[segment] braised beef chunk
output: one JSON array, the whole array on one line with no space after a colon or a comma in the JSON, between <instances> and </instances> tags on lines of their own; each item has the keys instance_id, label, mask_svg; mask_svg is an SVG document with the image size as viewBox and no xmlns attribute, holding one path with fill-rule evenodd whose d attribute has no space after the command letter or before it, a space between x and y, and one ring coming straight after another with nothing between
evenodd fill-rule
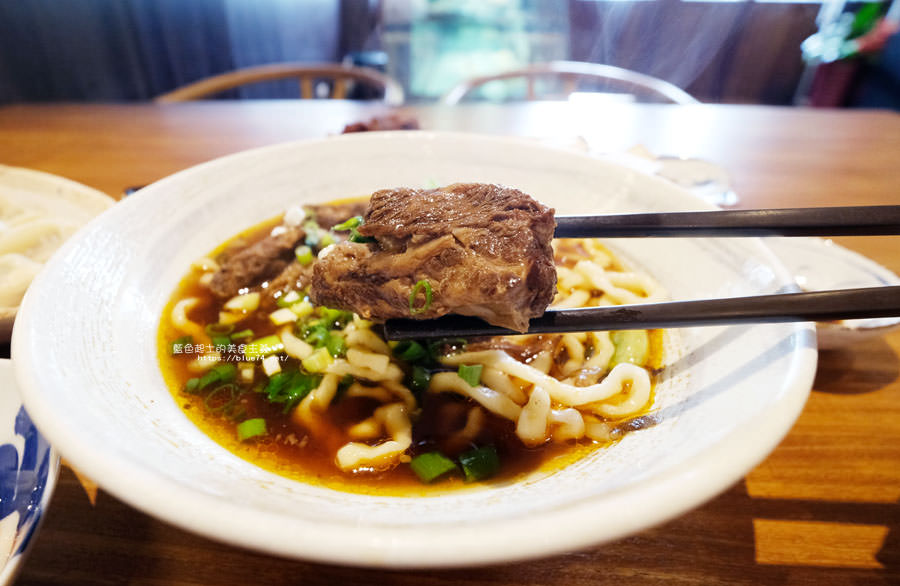
<instances>
[{"instance_id":1,"label":"braised beef chunk","mask_svg":"<svg viewBox=\"0 0 900 586\"><path fill-rule=\"evenodd\" d=\"M295 248L303 243L307 235L306 229L302 226L281 225L274 229L272 235L250 245L227 250L219 256L220 270L216 272L209 286L215 295L225 298L237 295L240 289L259 290L262 284L268 282L268 286L262 289L264 306L273 305L277 297L291 289L299 290L307 286L311 277L311 267L302 267L295 259ZM310 216L320 227L326 230L350 218L361 215L369 202L363 200L347 203L314 205L306 207Z\"/></svg>"},{"instance_id":2,"label":"braised beef chunk","mask_svg":"<svg viewBox=\"0 0 900 586\"><path fill-rule=\"evenodd\" d=\"M266 289L262 291L261 302L262 309L275 309L278 298L292 290L299 292L304 289L309 285L312 275L312 265L304 266L295 260L290 263L274 278L270 280Z\"/></svg>"},{"instance_id":3,"label":"braised beef chunk","mask_svg":"<svg viewBox=\"0 0 900 586\"><path fill-rule=\"evenodd\" d=\"M310 293L311 300L316 304L351 310L364 317L380 320L399 317L432 318L449 313L479 316L489 323L525 332L530 318L540 316L552 300L556 290L556 278L551 241L555 227L553 211L517 189L491 184L455 184L443 188L425 190L402 188L379 191L372 196L358 233L375 240L369 243L342 242L315 264ZM426 303L426 290L431 287L431 304Z\"/></svg>"},{"instance_id":4,"label":"braised beef chunk","mask_svg":"<svg viewBox=\"0 0 900 586\"><path fill-rule=\"evenodd\" d=\"M344 203L316 205L307 206L307 209L311 214L318 225L324 229L329 229L338 224L343 222L348 219L357 216L361 216L365 211L368 204L368 200L362 200Z\"/></svg>"},{"instance_id":5,"label":"braised beef chunk","mask_svg":"<svg viewBox=\"0 0 900 586\"><path fill-rule=\"evenodd\" d=\"M376 131L403 130L416 130L420 128L417 118L392 113L382 116L377 116L365 121L348 124L343 129L342 134L361 132Z\"/></svg>"},{"instance_id":6,"label":"braised beef chunk","mask_svg":"<svg viewBox=\"0 0 900 586\"><path fill-rule=\"evenodd\" d=\"M305 239L305 230L299 226L279 226L273 230L273 234L251 245L220 257L220 268L214 275L209 285L212 292L219 297L225 298L237 295L240 289L254 287L266 280L278 276L295 258L295 248Z\"/></svg>"}]
</instances>

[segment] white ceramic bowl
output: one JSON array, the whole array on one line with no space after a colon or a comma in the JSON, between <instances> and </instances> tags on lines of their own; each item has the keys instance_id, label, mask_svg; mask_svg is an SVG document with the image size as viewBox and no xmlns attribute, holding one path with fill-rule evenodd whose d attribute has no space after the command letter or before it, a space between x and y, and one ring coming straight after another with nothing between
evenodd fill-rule
<instances>
[{"instance_id":1,"label":"white ceramic bowl","mask_svg":"<svg viewBox=\"0 0 900 586\"><path fill-rule=\"evenodd\" d=\"M800 288L812 291L900 285L900 277L872 260L839 245L828 239L812 238L767 238L763 241L772 250L794 276L794 280ZM835 349L882 335L900 328L900 317L861 319L817 323L817 341L819 350Z\"/></svg>"},{"instance_id":2,"label":"white ceramic bowl","mask_svg":"<svg viewBox=\"0 0 900 586\"><path fill-rule=\"evenodd\" d=\"M37 535L53 493L58 475L59 457L36 428L24 408L14 379L12 366L9 360L0 359L0 585L5 586L13 583Z\"/></svg>"},{"instance_id":3,"label":"white ceramic bowl","mask_svg":"<svg viewBox=\"0 0 900 586\"><path fill-rule=\"evenodd\" d=\"M185 418L165 387L157 362L155 338L162 308L191 262L239 231L281 211L290 204L366 194L380 188L471 181L498 182L516 186L565 213L654 210L704 209L710 206L665 181L584 156L523 141L458 134L399 132L352 135L262 148L206 163L151 185L97 219L62 248L28 291L14 332L12 350L27 409L72 464L117 497L157 517L215 539L284 556L372 566L456 566L534 557L615 539L679 515L729 487L773 449L799 414L811 386L816 362L815 333L811 323L687 329L671 333L655 408L662 421L551 475L426 498L379 497L343 493L282 478L238 458L209 439ZM770 293L791 285L791 277L768 249L755 239L631 239L612 244L662 282L674 300Z\"/></svg>"}]
</instances>

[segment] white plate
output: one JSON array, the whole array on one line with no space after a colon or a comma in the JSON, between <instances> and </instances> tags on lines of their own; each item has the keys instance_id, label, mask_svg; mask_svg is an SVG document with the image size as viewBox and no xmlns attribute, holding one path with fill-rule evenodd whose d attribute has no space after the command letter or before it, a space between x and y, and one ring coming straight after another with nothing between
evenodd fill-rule
<instances>
[{"instance_id":1,"label":"white plate","mask_svg":"<svg viewBox=\"0 0 900 586\"><path fill-rule=\"evenodd\" d=\"M665 181L585 156L524 141L449 133L397 132L352 135L267 147L209 162L152 184L94 221L61 249L25 296L11 349L28 411L71 463L117 497L164 520L215 539L279 555L348 564L397 567L457 566L514 560L568 550L615 539L677 516L728 488L768 454L785 435L805 403L816 367L815 332L811 323L686 329L667 335L666 363L657 390L658 425L636 432L558 472L504 485L490 485L422 499L348 494L279 477L233 455L204 435L185 417L165 387L156 357L156 334L162 309L191 262L239 231L296 204L364 194L384 187L483 180L516 186L566 213L710 209L707 204ZM675 300L775 292L792 283L790 274L757 239L616 240L614 247L660 280Z\"/></svg>"},{"instance_id":2,"label":"white plate","mask_svg":"<svg viewBox=\"0 0 900 586\"><path fill-rule=\"evenodd\" d=\"M900 285L900 278L888 269L861 255L836 244L831 240L815 238L767 238L765 242L793 274L797 285L803 289L812 291ZM819 349L833 349L884 334L900 327L900 317L834 321L817 323L818 343Z\"/></svg>"},{"instance_id":3,"label":"white plate","mask_svg":"<svg viewBox=\"0 0 900 586\"><path fill-rule=\"evenodd\" d=\"M10 221L59 221L74 230L111 206L115 201L100 191L55 175L30 169L0 165L0 240L10 227L5 224ZM0 342L8 341L16 314L17 306L4 307L0 303ZM5 252L0 249L0 256Z\"/></svg>"},{"instance_id":4,"label":"white plate","mask_svg":"<svg viewBox=\"0 0 900 586\"><path fill-rule=\"evenodd\" d=\"M13 583L36 537L54 490L58 473L59 457L37 430L24 409L13 375L12 367L9 360L0 359L0 585L4 586Z\"/></svg>"}]
</instances>

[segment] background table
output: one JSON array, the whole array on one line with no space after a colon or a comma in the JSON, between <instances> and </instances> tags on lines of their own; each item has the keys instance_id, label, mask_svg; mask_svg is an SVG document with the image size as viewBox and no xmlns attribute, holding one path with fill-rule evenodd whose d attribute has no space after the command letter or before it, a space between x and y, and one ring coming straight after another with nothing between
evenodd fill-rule
<instances>
[{"instance_id":1,"label":"background table","mask_svg":"<svg viewBox=\"0 0 900 586\"><path fill-rule=\"evenodd\" d=\"M72 471L64 469L46 521L20 579L20 584L256 584L302 582L306 584L560 584L627 583L706 584L900 584L900 332L846 349L821 353L814 391L800 419L779 447L746 478L703 507L666 524L612 544L535 561L463 570L403 572L355 569L277 559L213 542L158 521L101 492L93 506ZM417 117L423 129L479 132L567 140L581 135L596 152L620 152L639 143L657 154L704 157L729 169L741 208L900 203L900 115L884 112L821 111L737 106L594 106L557 103L535 103L511 106L409 107L400 112ZM380 106L333 102L190 103L179 105L17 105L0 108L0 163L24 166L62 175L119 197L125 187L147 184L171 173L224 154L281 141L338 134L344 125L385 112ZM900 274L900 236L835 239Z\"/></svg>"}]
</instances>

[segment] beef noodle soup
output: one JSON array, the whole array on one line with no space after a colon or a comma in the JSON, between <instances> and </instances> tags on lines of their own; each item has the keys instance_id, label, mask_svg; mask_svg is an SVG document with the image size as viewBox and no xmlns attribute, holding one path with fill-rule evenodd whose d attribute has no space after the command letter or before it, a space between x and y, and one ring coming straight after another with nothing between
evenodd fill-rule
<instances>
[{"instance_id":1,"label":"beef noodle soup","mask_svg":"<svg viewBox=\"0 0 900 586\"><path fill-rule=\"evenodd\" d=\"M662 360L662 332L643 330L553 335L520 335L482 339L387 343L379 334L379 325L347 311L312 305L307 294L311 271L323 249L352 235L358 203L300 207L241 233L194 263L176 290L162 316L158 339L161 368L172 394L184 413L214 440L237 455L275 473L306 482L352 492L415 495L490 482L513 480L531 472L556 470L619 439L633 420L652 406L653 373ZM555 240L552 247L558 278L554 308L631 303L661 299L661 292L652 279L630 268L595 240ZM240 266L255 272L258 283L239 282Z\"/></svg>"}]
</instances>

